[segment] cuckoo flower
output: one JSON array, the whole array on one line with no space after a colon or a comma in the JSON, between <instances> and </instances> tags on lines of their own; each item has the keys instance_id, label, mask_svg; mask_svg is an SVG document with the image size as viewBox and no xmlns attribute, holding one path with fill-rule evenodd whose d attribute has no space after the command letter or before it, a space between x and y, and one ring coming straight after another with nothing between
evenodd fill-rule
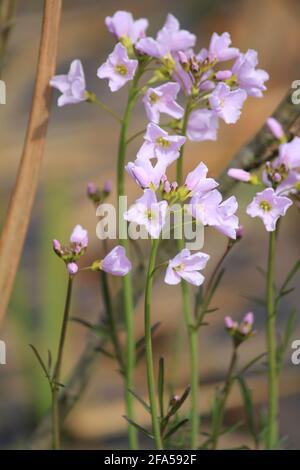
<instances>
[{"instance_id":1,"label":"cuckoo flower","mask_svg":"<svg viewBox=\"0 0 300 470\"><path fill-rule=\"evenodd\" d=\"M184 112L183 108L175 101L180 88L179 84L174 82L170 82L155 88L149 88L144 96L143 100L147 116L149 120L157 124L160 118L160 113L164 113L176 119L179 119L183 116Z\"/></svg>"},{"instance_id":2,"label":"cuckoo flower","mask_svg":"<svg viewBox=\"0 0 300 470\"><path fill-rule=\"evenodd\" d=\"M77 246L77 249L86 248L88 245L88 234L87 230L83 229L81 225L76 225L71 234L70 238L70 242L74 244L74 246Z\"/></svg>"},{"instance_id":3,"label":"cuckoo flower","mask_svg":"<svg viewBox=\"0 0 300 470\"><path fill-rule=\"evenodd\" d=\"M198 271L204 269L209 259L209 255L204 253L200 252L193 254L187 249L183 249L180 253L176 255L173 259L169 261L168 267L164 279L167 284L174 285L180 283L182 279L194 285L199 286L203 284L205 277Z\"/></svg>"},{"instance_id":4,"label":"cuckoo flower","mask_svg":"<svg viewBox=\"0 0 300 470\"><path fill-rule=\"evenodd\" d=\"M131 222L134 222L145 227L147 231L152 238L158 238L163 227L165 223L167 208L167 201L162 201L158 202L155 193L149 189L145 189L142 197L137 200L129 209L128 211L124 213L124 219Z\"/></svg>"},{"instance_id":5,"label":"cuckoo flower","mask_svg":"<svg viewBox=\"0 0 300 470\"><path fill-rule=\"evenodd\" d=\"M116 276L124 276L130 272L132 268L132 265L130 261L127 257L124 247L120 246L116 246L108 253L102 261L98 264L100 269L106 272Z\"/></svg>"},{"instance_id":6,"label":"cuckoo flower","mask_svg":"<svg viewBox=\"0 0 300 470\"><path fill-rule=\"evenodd\" d=\"M236 346L240 344L246 339L247 339L253 335L254 314L252 312L248 312L244 317L242 321L239 323L233 320L230 316L226 316L224 320L225 325L226 329L235 342Z\"/></svg>"},{"instance_id":7,"label":"cuckoo flower","mask_svg":"<svg viewBox=\"0 0 300 470\"><path fill-rule=\"evenodd\" d=\"M186 138L182 136L174 135L170 135L164 130L154 123L148 124L146 133L144 137L145 141L141 147L137 155L137 159L149 159L154 158L161 159L168 164L172 163L175 160L179 157L179 151L181 147L185 142Z\"/></svg>"},{"instance_id":8,"label":"cuckoo flower","mask_svg":"<svg viewBox=\"0 0 300 470\"><path fill-rule=\"evenodd\" d=\"M185 30L180 30L180 25L177 19L172 14L168 14L166 21L162 29L157 33L156 40L152 38L148 37L142 39L137 43L136 48L140 53L159 58L164 58L169 52L182 51L191 48L195 45L196 40L196 36Z\"/></svg>"},{"instance_id":9,"label":"cuckoo flower","mask_svg":"<svg viewBox=\"0 0 300 470\"><path fill-rule=\"evenodd\" d=\"M124 167L128 173L142 189L150 188L155 189L159 186L162 176L165 174L168 164L164 161L160 159L153 166L152 160L147 158L140 159L138 157L134 162L130 162Z\"/></svg>"},{"instance_id":10,"label":"cuckoo flower","mask_svg":"<svg viewBox=\"0 0 300 470\"><path fill-rule=\"evenodd\" d=\"M284 164L287 170L300 169L300 137L294 137L290 142L280 145L279 150L279 157L276 161L277 164Z\"/></svg>"},{"instance_id":11,"label":"cuckoo flower","mask_svg":"<svg viewBox=\"0 0 300 470\"><path fill-rule=\"evenodd\" d=\"M236 239L236 235L239 225L239 221L235 213L237 211L238 205L235 197L233 196L222 202L222 195L218 190L214 189L205 194L196 194L192 197L188 208L192 215L204 225L212 226L220 232L232 239Z\"/></svg>"},{"instance_id":12,"label":"cuckoo flower","mask_svg":"<svg viewBox=\"0 0 300 470\"><path fill-rule=\"evenodd\" d=\"M113 51L108 57L107 61L98 68L97 72L97 76L101 79L108 78L110 90L114 92L120 89L129 81L134 77L135 72L138 65L138 61L129 59L127 50L121 43L117 43Z\"/></svg>"},{"instance_id":13,"label":"cuckoo flower","mask_svg":"<svg viewBox=\"0 0 300 470\"><path fill-rule=\"evenodd\" d=\"M239 56L239 49L230 47L231 43L230 33L225 32L220 35L213 33L208 50L202 49L199 54L199 58L202 60L209 59L210 62L220 62L229 60L234 59Z\"/></svg>"},{"instance_id":14,"label":"cuckoo flower","mask_svg":"<svg viewBox=\"0 0 300 470\"><path fill-rule=\"evenodd\" d=\"M226 84L221 82L216 87L209 98L209 103L211 107L216 113L219 117L223 119L227 124L236 123L240 116L243 104L247 97L247 93L243 90L239 89L231 91L230 87Z\"/></svg>"},{"instance_id":15,"label":"cuckoo flower","mask_svg":"<svg viewBox=\"0 0 300 470\"><path fill-rule=\"evenodd\" d=\"M216 113L210 110L206 109L200 109L193 111L190 115L187 128L187 137L192 141L198 141L213 140L213 141L217 139L218 119Z\"/></svg>"},{"instance_id":16,"label":"cuckoo flower","mask_svg":"<svg viewBox=\"0 0 300 470\"><path fill-rule=\"evenodd\" d=\"M202 162L191 172L188 174L185 181L185 185L189 191L194 194L196 193L199 197L204 194L218 186L218 183L212 178L207 178L207 174L208 170L207 166Z\"/></svg>"},{"instance_id":17,"label":"cuckoo flower","mask_svg":"<svg viewBox=\"0 0 300 470\"><path fill-rule=\"evenodd\" d=\"M138 20L134 20L132 14L126 11L118 11L111 17L109 16L105 18L105 23L110 33L112 33L116 38L125 40L128 39L134 44L140 39L143 38L148 27L148 20L143 18Z\"/></svg>"},{"instance_id":18,"label":"cuckoo flower","mask_svg":"<svg viewBox=\"0 0 300 470\"><path fill-rule=\"evenodd\" d=\"M244 54L240 54L232 68L232 72L236 78L239 87L246 91L248 95L256 97L263 97L262 92L266 90L266 86L263 83L269 79L268 73L261 69L255 69L258 63L257 52L254 50L250 49Z\"/></svg>"},{"instance_id":19,"label":"cuckoo flower","mask_svg":"<svg viewBox=\"0 0 300 470\"><path fill-rule=\"evenodd\" d=\"M80 60L77 59L72 61L69 71L66 75L57 75L53 77L50 81L51 86L58 89L62 94L58 99L57 103L59 107L69 104L75 104L86 100L86 85L84 71Z\"/></svg>"},{"instance_id":20,"label":"cuckoo flower","mask_svg":"<svg viewBox=\"0 0 300 470\"><path fill-rule=\"evenodd\" d=\"M292 205L292 201L288 198L284 196L278 196L273 188L268 188L260 192L258 192L251 203L247 206L246 213L252 217L257 217L261 218L265 226L266 230L270 232L275 230L277 221L279 217L284 216L288 208Z\"/></svg>"}]
</instances>

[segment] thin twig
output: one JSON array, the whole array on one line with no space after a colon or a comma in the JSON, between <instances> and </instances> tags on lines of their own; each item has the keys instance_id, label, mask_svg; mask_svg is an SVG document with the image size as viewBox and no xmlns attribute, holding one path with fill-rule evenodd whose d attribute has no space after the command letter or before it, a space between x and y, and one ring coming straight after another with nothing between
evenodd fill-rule
<instances>
[{"instance_id":1,"label":"thin twig","mask_svg":"<svg viewBox=\"0 0 300 470\"><path fill-rule=\"evenodd\" d=\"M36 79L31 111L22 156L19 167L16 181L9 205L0 242L0 322L3 320L8 302L11 294L15 277L18 267L29 222L38 182L39 174L45 143L51 104L51 89L48 83L55 71L62 0L44 0L44 12Z\"/></svg>"}]
</instances>

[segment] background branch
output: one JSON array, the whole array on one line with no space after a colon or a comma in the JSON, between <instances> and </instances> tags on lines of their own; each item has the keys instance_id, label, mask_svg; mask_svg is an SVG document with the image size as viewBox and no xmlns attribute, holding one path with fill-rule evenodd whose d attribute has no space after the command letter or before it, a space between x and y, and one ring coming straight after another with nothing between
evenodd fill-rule
<instances>
[{"instance_id":1,"label":"background branch","mask_svg":"<svg viewBox=\"0 0 300 470\"><path fill-rule=\"evenodd\" d=\"M0 323L3 319L12 290L15 277L19 263L29 222L37 187L42 157L44 149L51 103L51 89L48 82L55 73L62 0L45 0L44 7L43 21L35 86L30 116L22 155L14 188L9 205L0 242Z\"/></svg>"}]
</instances>

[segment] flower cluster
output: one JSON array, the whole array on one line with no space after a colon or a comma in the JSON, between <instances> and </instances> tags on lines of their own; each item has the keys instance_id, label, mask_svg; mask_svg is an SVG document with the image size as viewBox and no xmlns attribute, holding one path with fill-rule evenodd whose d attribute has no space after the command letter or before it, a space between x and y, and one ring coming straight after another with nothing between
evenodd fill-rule
<instances>
[{"instance_id":1,"label":"flower cluster","mask_svg":"<svg viewBox=\"0 0 300 470\"><path fill-rule=\"evenodd\" d=\"M246 209L248 216L261 218L265 226L266 230L270 232L275 230L278 219L286 214L287 210L292 204L293 200L299 204L300 161L300 137L294 137L288 142L281 125L274 117L267 120L267 125L279 144L277 157L271 161L267 161L263 170L261 181L256 175L240 169L234 168L229 169L228 175L237 180L248 183L264 185L264 189L258 192Z\"/></svg>"},{"instance_id":2,"label":"flower cluster","mask_svg":"<svg viewBox=\"0 0 300 470\"><path fill-rule=\"evenodd\" d=\"M83 229L81 225L76 225L71 234L69 244L67 245L63 245L56 239L53 240L53 248L55 252L66 264L69 275L72 276L78 272L78 267L77 262L79 259L85 252L88 245L88 234L87 230ZM94 271L102 270L116 276L125 276L132 268L131 263L127 257L124 248L120 246L116 246L101 260L94 261L91 268Z\"/></svg>"},{"instance_id":3,"label":"flower cluster","mask_svg":"<svg viewBox=\"0 0 300 470\"><path fill-rule=\"evenodd\" d=\"M220 119L229 124L235 123L239 118L244 102L248 96L261 97L269 77L266 71L257 68L258 61L257 52L251 49L244 53L240 52L238 48L232 47L229 33L225 32L221 34L213 33L208 49L202 48L199 52L195 52L196 36L188 31L180 29L180 23L172 14L168 14L164 26L158 31L155 39L146 35L149 22L145 19L134 20L130 12L118 11L112 16L106 18L105 22L108 29L118 41L108 58L97 70L97 76L101 79L107 79L112 92L117 91L134 78L138 70L146 70L150 62L154 62L154 73L140 92L143 96L143 101L148 119L153 123L159 124L161 114L166 114L176 121L182 120L185 110L176 100L180 90L190 101L187 129L187 137L193 141L216 140ZM58 105L72 104L91 99L91 93L87 92L81 60L74 60L67 75L57 75L49 83L63 94L58 98Z\"/></svg>"}]
</instances>

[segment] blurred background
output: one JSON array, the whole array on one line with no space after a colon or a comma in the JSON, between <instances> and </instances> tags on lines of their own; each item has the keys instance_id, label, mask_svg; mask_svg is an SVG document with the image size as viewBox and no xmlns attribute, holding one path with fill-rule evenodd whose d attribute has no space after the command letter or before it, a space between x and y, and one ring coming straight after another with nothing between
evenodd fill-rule
<instances>
[{"instance_id":1,"label":"blurred background","mask_svg":"<svg viewBox=\"0 0 300 470\"><path fill-rule=\"evenodd\" d=\"M50 396L47 383L28 345L33 343L46 358L48 348L55 353L62 315L66 288L65 268L52 251L52 238L68 241L72 229L78 222L90 231L90 244L85 263L99 256L103 248L95 233L97 220L94 208L85 196L87 182L94 181L101 186L107 180L112 180L114 189L108 201L115 202L115 171L118 129L114 121L95 106L84 104L57 109L55 92L39 188L13 295L0 337L7 344L7 366L0 366L0 448L22 447L49 406ZM253 47L259 54L259 66L271 74L264 99L248 99L240 119L235 126L221 125L218 142L188 143L183 164L186 172L203 159L213 176L217 176L233 155L256 131L272 112L294 80L300 79L299 33L300 3L296 0L226 0L172 0L144 2L136 1L64 0L57 71L65 74L72 59L82 59L89 91L95 92L99 98L121 114L125 102L126 89L111 95L106 82L96 78L96 70L113 48L114 40L105 28L104 19L119 9L131 11L136 18L147 17L150 23L149 35L154 35L163 24L169 11L179 18L182 28L191 30L198 38L197 49L207 46L213 32L230 31L234 46L244 51ZM221 308L209 317L210 326L200 329L200 373L202 388L200 395L204 431L214 390L222 381L230 357L231 343L224 330L223 321L225 314L240 320L245 312L253 310L256 317L257 336L241 348L240 365L264 350L264 309L251 301L249 297L263 297L265 281L256 268L266 263L267 237L261 221L246 217L244 209L254 193L239 185L235 190L240 202L239 214L246 231L244 239L235 247L226 263L226 273L213 305ZM7 89L7 104L0 106L1 123L0 134L0 226L4 219L20 158L31 102L37 60L43 1L17 1L17 11L8 47L3 74ZM112 360L99 355L88 385L79 403L67 418L65 429L65 447L81 449L90 448L126 448L126 425L123 419L122 381ZM185 344L180 355L175 355L173 343L177 326L182 320L180 290L159 282L155 285L154 319L163 322L156 333L154 349L158 357L165 356L168 380L175 379L175 391L181 391L188 382L188 361ZM292 350L288 349L287 363L281 379L281 434L288 437L285 445L289 448L300 448L300 366L292 366L290 358ZM76 278L71 314L94 322L101 307L101 298L97 277L84 272ZM278 282L282 281L299 254L299 216L294 206L283 221L278 248ZM84 348L87 332L85 328L70 322L63 373L66 380ZM204 250L213 257L206 273L210 272L225 247L225 238L207 229ZM266 384L263 374L255 373L249 379L257 411L265 406ZM225 419L230 424L240 419L243 408L239 390L233 389ZM285 299L280 312L279 321L284 323L293 306L299 304L299 294L297 290ZM224 444L228 447L250 442L242 427L238 432L227 437ZM143 106L139 104L133 116L131 127L133 134L146 122ZM145 369L142 362L137 369L137 391L142 395L146 393ZM142 301L136 311L136 336L141 337L143 329ZM133 182L127 178L129 200L133 201L139 193ZM137 140L128 148L128 159L133 160L141 141ZM148 418L137 404L137 421L146 426ZM300 326L298 321L292 339L300 338ZM299 286L299 276L292 285Z\"/></svg>"}]
</instances>

